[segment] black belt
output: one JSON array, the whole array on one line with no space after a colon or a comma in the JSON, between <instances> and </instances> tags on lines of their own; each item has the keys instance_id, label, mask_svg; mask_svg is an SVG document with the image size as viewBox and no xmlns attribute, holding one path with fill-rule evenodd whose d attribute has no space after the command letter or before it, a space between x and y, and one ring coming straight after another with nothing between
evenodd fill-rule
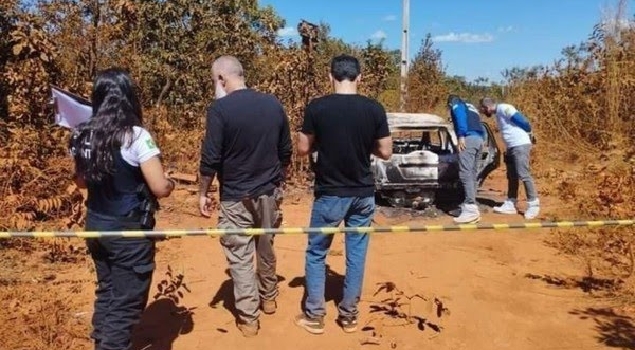
<instances>
[{"instance_id":1,"label":"black belt","mask_svg":"<svg viewBox=\"0 0 635 350\"><path fill-rule=\"evenodd\" d=\"M273 196L275 192L276 188L280 186L279 184L275 184L274 183L275 187L269 190L254 196L249 197L245 197L243 200L249 199L256 200L258 197L263 196Z\"/></svg>"},{"instance_id":2,"label":"black belt","mask_svg":"<svg viewBox=\"0 0 635 350\"><path fill-rule=\"evenodd\" d=\"M142 214L140 210L138 209L134 209L124 215L118 215L110 213L106 213L97 211L91 209L87 209L89 213L95 215L114 220L124 219L135 218L140 218Z\"/></svg>"},{"instance_id":3,"label":"black belt","mask_svg":"<svg viewBox=\"0 0 635 350\"><path fill-rule=\"evenodd\" d=\"M140 219L142 215L142 213L141 211L137 209L132 209L125 217L125 218L129 218Z\"/></svg>"}]
</instances>

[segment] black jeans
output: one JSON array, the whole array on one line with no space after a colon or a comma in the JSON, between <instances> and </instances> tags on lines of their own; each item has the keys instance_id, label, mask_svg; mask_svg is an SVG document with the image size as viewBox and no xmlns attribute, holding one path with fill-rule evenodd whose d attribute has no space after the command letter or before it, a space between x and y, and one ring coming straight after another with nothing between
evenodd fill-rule
<instances>
[{"instance_id":1,"label":"black jeans","mask_svg":"<svg viewBox=\"0 0 635 350\"><path fill-rule=\"evenodd\" d=\"M95 341L95 350L129 350L131 346L131 336L134 325L138 323L147 303L152 276L154 268L155 242L152 238L110 238L104 237L86 239L87 246L95 265L97 277L96 299L94 305L94 312L92 320L93 330L91 336ZM86 231L93 231L140 230L140 225L137 218L115 218L88 211L86 222Z\"/></svg>"}]
</instances>

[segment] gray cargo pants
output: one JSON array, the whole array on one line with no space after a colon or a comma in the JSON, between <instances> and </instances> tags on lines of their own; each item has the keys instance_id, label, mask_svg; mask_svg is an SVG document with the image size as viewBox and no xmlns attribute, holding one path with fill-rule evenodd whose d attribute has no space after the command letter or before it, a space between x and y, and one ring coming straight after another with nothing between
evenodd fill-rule
<instances>
[{"instance_id":1,"label":"gray cargo pants","mask_svg":"<svg viewBox=\"0 0 635 350\"><path fill-rule=\"evenodd\" d=\"M484 142L483 138L477 135L470 135L465 138L466 145L466 149L460 152L458 156L459 168L459 177L465 192L465 197L464 204L476 204L477 184L477 179L478 173L477 169L478 161L482 154L482 146Z\"/></svg>"},{"instance_id":2,"label":"gray cargo pants","mask_svg":"<svg viewBox=\"0 0 635 350\"><path fill-rule=\"evenodd\" d=\"M530 170L530 153L532 146L531 144L527 144L510 148L506 152L504 160L505 159L508 182L508 198L513 199L518 199L519 180L523 182L528 202L538 199L538 195Z\"/></svg>"},{"instance_id":3,"label":"gray cargo pants","mask_svg":"<svg viewBox=\"0 0 635 350\"><path fill-rule=\"evenodd\" d=\"M273 245L274 235L260 235L256 236L240 235L221 235L220 241L229 266L230 274L234 284L235 305L240 323L250 323L256 321L259 316L260 300L274 300L278 294L278 282L276 272L276 257ZM276 188L272 194L259 196L260 197L236 202L230 201L221 201L218 228L224 229L247 228L276 228L280 226L282 219L280 207L282 200L282 189ZM256 269L254 269L254 251L256 255Z\"/></svg>"}]
</instances>

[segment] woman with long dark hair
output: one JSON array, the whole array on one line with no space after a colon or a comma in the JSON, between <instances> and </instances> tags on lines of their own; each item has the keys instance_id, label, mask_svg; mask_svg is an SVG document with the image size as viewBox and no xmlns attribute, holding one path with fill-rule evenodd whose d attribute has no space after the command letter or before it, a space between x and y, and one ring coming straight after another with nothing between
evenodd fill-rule
<instances>
[{"instance_id":1,"label":"woman with long dark hair","mask_svg":"<svg viewBox=\"0 0 635 350\"><path fill-rule=\"evenodd\" d=\"M93 115L89 121L78 126L71 138L70 147L75 163L75 181L79 187L87 188L87 212L85 230L91 231L153 230L154 226L154 212L150 210L156 199L169 196L175 185L173 181L166 177L159 157L160 152L148 131L143 128L141 106L132 81L128 73L121 69L111 68L98 73L93 85L92 98ZM152 238L125 238L101 237L87 239L87 245L95 266L98 283L92 321L93 327L92 337L98 350L126 350L130 348L132 328L139 320L146 305L154 266L155 242Z\"/></svg>"}]
</instances>

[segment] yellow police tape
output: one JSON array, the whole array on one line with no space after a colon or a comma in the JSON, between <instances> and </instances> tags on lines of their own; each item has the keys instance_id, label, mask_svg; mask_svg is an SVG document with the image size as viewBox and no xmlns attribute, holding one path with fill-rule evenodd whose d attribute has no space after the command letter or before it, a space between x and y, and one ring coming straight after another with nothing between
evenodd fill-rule
<instances>
[{"instance_id":1,"label":"yellow police tape","mask_svg":"<svg viewBox=\"0 0 635 350\"><path fill-rule=\"evenodd\" d=\"M635 219L622 220L578 221L543 222L510 223L506 224L475 224L441 225L399 226L377 227L352 227L346 228L334 227L314 228L310 227L278 228L221 229L196 229L174 230L139 231L58 231L36 232L0 232L0 239L15 238L46 238L67 237L86 238L109 237L126 237L130 238L143 237L205 236L282 234L286 235L301 234L332 234L348 232L357 233L388 233L411 232L452 231L483 230L530 229L549 228L590 227L613 226L630 226L635 225Z\"/></svg>"}]
</instances>

